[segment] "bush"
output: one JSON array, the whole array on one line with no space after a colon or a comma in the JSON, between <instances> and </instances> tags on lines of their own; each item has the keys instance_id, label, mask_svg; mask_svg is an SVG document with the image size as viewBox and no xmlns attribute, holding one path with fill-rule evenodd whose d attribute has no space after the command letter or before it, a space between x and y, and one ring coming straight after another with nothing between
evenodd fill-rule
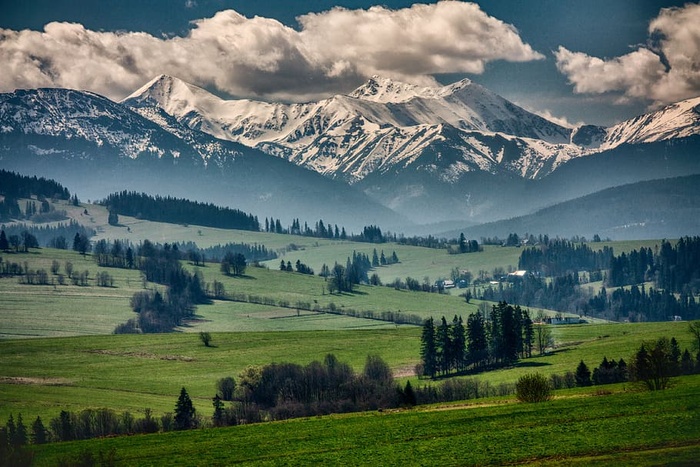
<instances>
[{"instance_id":1,"label":"bush","mask_svg":"<svg viewBox=\"0 0 700 467\"><path fill-rule=\"evenodd\" d=\"M528 374L519 378L516 384L516 395L517 399L523 402L543 402L551 399L553 390L549 379L543 375L538 373L534 374Z\"/></svg>"}]
</instances>

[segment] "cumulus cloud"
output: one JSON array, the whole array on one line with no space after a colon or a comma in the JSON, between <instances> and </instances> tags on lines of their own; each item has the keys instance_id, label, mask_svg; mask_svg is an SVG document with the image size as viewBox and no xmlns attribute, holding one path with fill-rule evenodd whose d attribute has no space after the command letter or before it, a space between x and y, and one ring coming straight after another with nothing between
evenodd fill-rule
<instances>
[{"instance_id":1,"label":"cumulus cloud","mask_svg":"<svg viewBox=\"0 0 700 467\"><path fill-rule=\"evenodd\" d=\"M0 62L4 65L0 78L0 91L11 91L15 89L52 86L91 90L114 98L122 98L159 73L169 74L201 86L211 87L232 95L302 100L336 92L347 92L371 75L378 74L419 83L433 82L430 74L460 72L481 73L487 63L495 60L526 61L545 58L523 41L514 27L487 15L476 4L446 1L430 5L419 5L397 10L377 6L366 10L335 9L299 17L299 30L288 27L273 19L260 17L247 18L232 10L220 11L212 17L195 21L185 37L156 37L146 33L93 31L74 23L48 23L42 31L0 29Z\"/></svg>"},{"instance_id":2,"label":"cumulus cloud","mask_svg":"<svg viewBox=\"0 0 700 467\"><path fill-rule=\"evenodd\" d=\"M582 121L580 121L573 123L569 121L567 117L563 116L558 116L554 114L548 108L543 110L529 110L532 112L548 120L566 128L571 128L571 129L579 127L586 123Z\"/></svg>"},{"instance_id":3,"label":"cumulus cloud","mask_svg":"<svg viewBox=\"0 0 700 467\"><path fill-rule=\"evenodd\" d=\"M602 59L579 52L573 52L561 47L554 53L559 71L566 75L577 93L589 93L600 94L610 92L622 93L619 102L630 100L649 100L657 104L665 104L700 95L700 5L695 4L677 8L662 9L657 17L649 25L649 46L640 48L623 56L610 59Z\"/></svg>"}]
</instances>

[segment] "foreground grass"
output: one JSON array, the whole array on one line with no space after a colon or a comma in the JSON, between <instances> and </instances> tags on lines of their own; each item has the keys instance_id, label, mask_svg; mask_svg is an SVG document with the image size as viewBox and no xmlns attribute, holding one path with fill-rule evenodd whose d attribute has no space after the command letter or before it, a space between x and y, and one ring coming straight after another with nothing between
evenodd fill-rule
<instances>
[{"instance_id":1,"label":"foreground grass","mask_svg":"<svg viewBox=\"0 0 700 467\"><path fill-rule=\"evenodd\" d=\"M465 407L453 406L437 411L435 407L403 411L322 417L235 427L47 445L36 448L36 465L54 465L85 450L108 452L114 448L119 465L228 465L232 464L265 465L483 465L487 464L602 465L650 465L667 464L692 465L700 457L700 376L678 378L672 389L655 393L618 390L610 395L596 396L592 390L540 404L515 403L512 399Z\"/></svg>"}]
</instances>

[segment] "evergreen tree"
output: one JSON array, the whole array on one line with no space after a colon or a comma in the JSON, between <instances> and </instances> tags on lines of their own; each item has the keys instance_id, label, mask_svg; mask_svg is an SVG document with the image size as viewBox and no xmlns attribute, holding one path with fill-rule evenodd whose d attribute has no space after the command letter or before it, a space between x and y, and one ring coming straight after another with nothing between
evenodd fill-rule
<instances>
[{"instance_id":1,"label":"evergreen tree","mask_svg":"<svg viewBox=\"0 0 700 467\"><path fill-rule=\"evenodd\" d=\"M485 365L488 359L488 342L486 334L486 324L483 315L479 312L469 315L467 322L467 351L468 361L477 369Z\"/></svg>"},{"instance_id":2,"label":"evergreen tree","mask_svg":"<svg viewBox=\"0 0 700 467\"><path fill-rule=\"evenodd\" d=\"M417 404L416 396L411 384L408 380L402 392L402 401L404 405L411 407Z\"/></svg>"},{"instance_id":3,"label":"evergreen tree","mask_svg":"<svg viewBox=\"0 0 700 467\"><path fill-rule=\"evenodd\" d=\"M217 393L212 400L214 409L214 412L212 418L214 426L219 427L224 425L225 420L224 403Z\"/></svg>"},{"instance_id":4,"label":"evergreen tree","mask_svg":"<svg viewBox=\"0 0 700 467\"><path fill-rule=\"evenodd\" d=\"M196 427L196 411L190 398L185 388L183 386L175 408L174 426L176 430L186 430Z\"/></svg>"},{"instance_id":5,"label":"evergreen tree","mask_svg":"<svg viewBox=\"0 0 700 467\"><path fill-rule=\"evenodd\" d=\"M433 318L431 317L424 322L421 338L421 344L420 355L423 366L423 374L432 378L434 377L437 371L437 354L435 340L435 331Z\"/></svg>"},{"instance_id":6,"label":"evergreen tree","mask_svg":"<svg viewBox=\"0 0 700 467\"><path fill-rule=\"evenodd\" d=\"M0 251L5 251L9 250L9 242L7 238L4 230L0 230Z\"/></svg>"},{"instance_id":7,"label":"evergreen tree","mask_svg":"<svg viewBox=\"0 0 700 467\"><path fill-rule=\"evenodd\" d=\"M450 370L452 366L452 351L453 349L450 334L450 328L444 316L443 316L440 324L437 329L435 342L437 354L437 366L439 371L443 374L447 374Z\"/></svg>"},{"instance_id":8,"label":"evergreen tree","mask_svg":"<svg viewBox=\"0 0 700 467\"><path fill-rule=\"evenodd\" d=\"M586 365L582 359L577 368L575 375L576 382L577 386L582 387L588 386L592 385L591 377L591 373Z\"/></svg>"},{"instance_id":9,"label":"evergreen tree","mask_svg":"<svg viewBox=\"0 0 700 467\"><path fill-rule=\"evenodd\" d=\"M13 445L18 446L22 446L28 444L28 436L26 427L23 422L23 419L21 413L19 413L14 433L14 435L11 440Z\"/></svg>"},{"instance_id":10,"label":"evergreen tree","mask_svg":"<svg viewBox=\"0 0 700 467\"><path fill-rule=\"evenodd\" d=\"M462 318L463 317L455 315L451 327L451 339L452 349L451 353L452 361L452 365L456 370L460 371L464 368L466 361L465 355L466 353L466 339L465 330Z\"/></svg>"},{"instance_id":11,"label":"evergreen tree","mask_svg":"<svg viewBox=\"0 0 700 467\"><path fill-rule=\"evenodd\" d=\"M119 222L118 214L117 214L116 210L110 209L108 213L108 224L113 226L117 226Z\"/></svg>"},{"instance_id":12,"label":"evergreen tree","mask_svg":"<svg viewBox=\"0 0 700 467\"><path fill-rule=\"evenodd\" d=\"M528 358L532 356L532 349L534 345L534 332L533 323L531 319L527 310L523 312L523 350L524 356Z\"/></svg>"},{"instance_id":13,"label":"evergreen tree","mask_svg":"<svg viewBox=\"0 0 700 467\"><path fill-rule=\"evenodd\" d=\"M44 444L48 442L48 433L41 419L38 415L37 418L32 425L32 430L31 439L33 444Z\"/></svg>"}]
</instances>

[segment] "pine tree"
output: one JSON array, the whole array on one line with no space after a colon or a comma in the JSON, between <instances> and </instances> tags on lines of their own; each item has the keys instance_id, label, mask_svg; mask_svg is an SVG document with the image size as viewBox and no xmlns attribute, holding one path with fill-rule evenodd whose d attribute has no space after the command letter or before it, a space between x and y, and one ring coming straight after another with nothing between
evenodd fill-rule
<instances>
[{"instance_id":1,"label":"pine tree","mask_svg":"<svg viewBox=\"0 0 700 467\"><path fill-rule=\"evenodd\" d=\"M48 434L46 430L40 417L38 415L37 418L32 425L32 432L31 439L33 444L44 444L48 442Z\"/></svg>"},{"instance_id":2,"label":"pine tree","mask_svg":"<svg viewBox=\"0 0 700 467\"><path fill-rule=\"evenodd\" d=\"M0 230L0 251L5 251L9 250L9 242L7 238L4 230Z\"/></svg>"},{"instance_id":3,"label":"pine tree","mask_svg":"<svg viewBox=\"0 0 700 467\"><path fill-rule=\"evenodd\" d=\"M421 345L420 354L423 367L423 374L432 378L434 377L437 371L437 361L435 341L435 331L433 318L431 317L424 322L421 338Z\"/></svg>"},{"instance_id":4,"label":"pine tree","mask_svg":"<svg viewBox=\"0 0 700 467\"><path fill-rule=\"evenodd\" d=\"M591 373L589 369L586 365L582 359L578 366L575 374L576 384L577 386L582 387L588 386L592 385L591 377Z\"/></svg>"},{"instance_id":5,"label":"pine tree","mask_svg":"<svg viewBox=\"0 0 700 467\"><path fill-rule=\"evenodd\" d=\"M450 327L443 315L440 326L437 328L435 341L437 354L437 362L438 370L443 374L448 374L452 366L452 347Z\"/></svg>"},{"instance_id":6,"label":"pine tree","mask_svg":"<svg viewBox=\"0 0 700 467\"><path fill-rule=\"evenodd\" d=\"M212 417L214 425L215 426L219 427L224 425L225 415L224 409L224 405L221 399L217 393L212 400L214 409L213 417Z\"/></svg>"},{"instance_id":7,"label":"pine tree","mask_svg":"<svg viewBox=\"0 0 700 467\"><path fill-rule=\"evenodd\" d=\"M28 444L28 436L26 427L23 422L22 414L20 413L17 420L15 431L12 441L13 445L18 446L22 446Z\"/></svg>"},{"instance_id":8,"label":"pine tree","mask_svg":"<svg viewBox=\"0 0 700 467\"><path fill-rule=\"evenodd\" d=\"M467 351L468 361L477 368L482 367L488 359L488 343L486 335L486 325L482 314L478 312L469 316L467 320Z\"/></svg>"},{"instance_id":9,"label":"pine tree","mask_svg":"<svg viewBox=\"0 0 700 467\"><path fill-rule=\"evenodd\" d=\"M113 226L117 226L119 222L118 214L117 214L116 210L110 209L108 213L108 224Z\"/></svg>"},{"instance_id":10,"label":"pine tree","mask_svg":"<svg viewBox=\"0 0 700 467\"><path fill-rule=\"evenodd\" d=\"M184 430L196 427L196 411L190 398L185 388L182 387L180 395L176 404L175 410L174 425L176 430Z\"/></svg>"},{"instance_id":11,"label":"pine tree","mask_svg":"<svg viewBox=\"0 0 700 467\"><path fill-rule=\"evenodd\" d=\"M534 334L533 323L531 319L527 310L523 312L523 319L522 323L523 329L523 350L524 356L528 358L532 356L532 349L534 345Z\"/></svg>"},{"instance_id":12,"label":"pine tree","mask_svg":"<svg viewBox=\"0 0 700 467\"><path fill-rule=\"evenodd\" d=\"M463 317L455 315L451 327L451 339L452 349L451 353L452 361L452 366L459 371L464 368L466 360L465 356L466 352L466 339L465 330L462 318Z\"/></svg>"}]
</instances>

